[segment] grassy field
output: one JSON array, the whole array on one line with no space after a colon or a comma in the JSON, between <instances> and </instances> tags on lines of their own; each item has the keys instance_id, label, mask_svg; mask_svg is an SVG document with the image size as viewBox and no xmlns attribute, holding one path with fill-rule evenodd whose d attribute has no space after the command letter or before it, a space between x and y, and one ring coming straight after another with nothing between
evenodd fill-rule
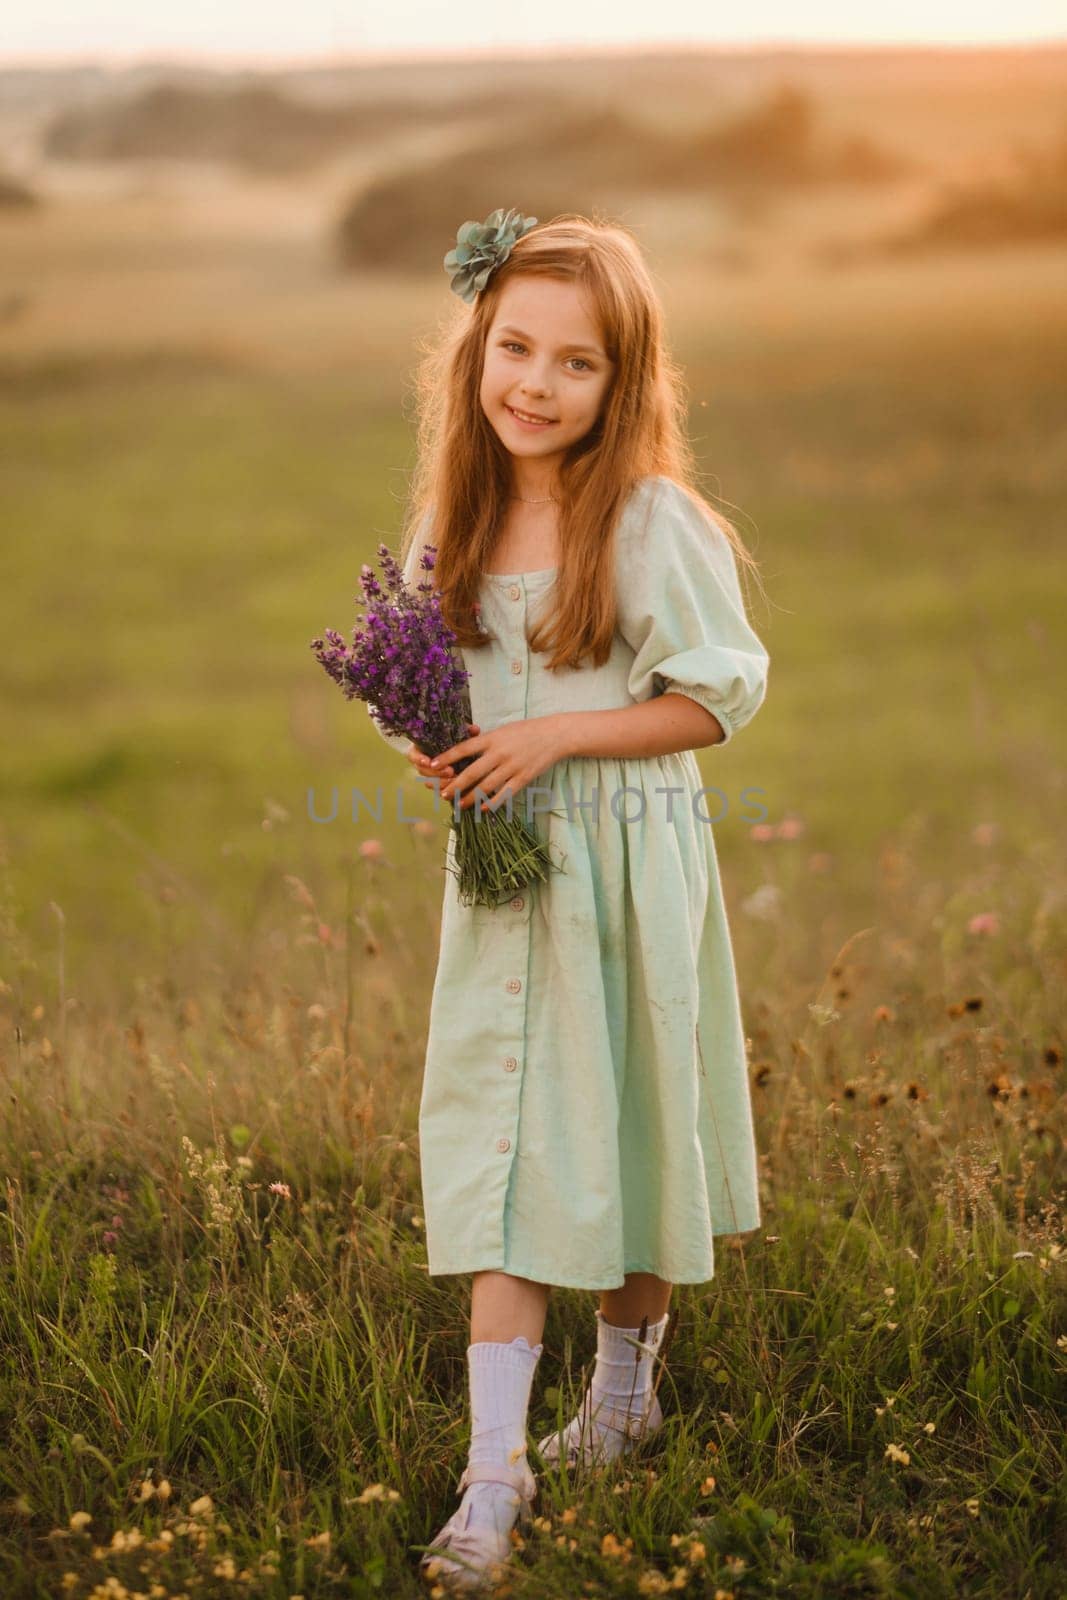
<instances>
[{"instance_id":1,"label":"grassy field","mask_svg":"<svg viewBox=\"0 0 1067 1600\"><path fill-rule=\"evenodd\" d=\"M62 265L37 346L24 329L0 372L0 488L4 701L0 1004L4 1017L0 1222L0 1571L4 1596L415 1596L417 1553L449 1512L466 1450L467 1281L427 1278L415 1121L443 881L444 826L397 758L316 667L308 643L326 625L350 627L360 564L395 536L411 453L403 373L443 289L370 278L323 298L298 276L236 312L241 337L225 338L217 300L166 301L167 336L151 341L148 304L67 325L78 272ZM761 561L768 598L751 604L773 662L766 708L734 747L698 758L731 807L716 836L739 962L763 1175L764 1229L720 1251L715 1280L675 1291L680 1320L659 1385L668 1427L639 1457L598 1480L541 1472L540 1520L516 1552L505 1590L519 1596L1062 1597L1067 1591L1067 1199L1064 1097L1063 635L1057 589L1067 497L1063 251L1033 250L821 274L788 266L747 281L678 268L666 287L675 350L690 376L692 431L708 475ZM532 1438L570 1412L592 1363L592 1294L555 1293L531 1408ZM311 821L307 796L379 785L427 824ZM774 836L743 821L743 788L762 788Z\"/></svg>"}]
</instances>

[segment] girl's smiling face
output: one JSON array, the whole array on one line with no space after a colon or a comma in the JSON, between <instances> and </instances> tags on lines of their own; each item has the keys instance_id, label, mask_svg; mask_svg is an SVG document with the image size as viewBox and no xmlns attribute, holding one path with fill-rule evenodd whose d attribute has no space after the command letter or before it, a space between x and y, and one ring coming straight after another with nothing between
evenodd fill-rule
<instances>
[{"instance_id":1,"label":"girl's smiling face","mask_svg":"<svg viewBox=\"0 0 1067 1600\"><path fill-rule=\"evenodd\" d=\"M537 473L554 468L570 446L583 438L596 423L614 371L589 303L572 281L531 276L514 278L504 287L487 335L480 391L480 406L507 450L523 462L523 481L530 482L529 469ZM515 411L546 420L531 424L515 415Z\"/></svg>"}]
</instances>

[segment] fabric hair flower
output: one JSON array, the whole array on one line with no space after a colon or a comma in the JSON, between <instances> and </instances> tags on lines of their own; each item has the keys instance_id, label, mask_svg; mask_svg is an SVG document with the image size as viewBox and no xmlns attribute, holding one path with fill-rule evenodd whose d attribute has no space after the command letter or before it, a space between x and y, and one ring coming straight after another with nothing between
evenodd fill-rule
<instances>
[{"instance_id":1,"label":"fabric hair flower","mask_svg":"<svg viewBox=\"0 0 1067 1600\"><path fill-rule=\"evenodd\" d=\"M506 260L517 240L537 224L537 217L525 217L515 207L505 211L498 207L482 223L474 220L464 222L458 230L456 246L444 255L443 264L450 277L450 288L469 304L485 286L491 273Z\"/></svg>"}]
</instances>

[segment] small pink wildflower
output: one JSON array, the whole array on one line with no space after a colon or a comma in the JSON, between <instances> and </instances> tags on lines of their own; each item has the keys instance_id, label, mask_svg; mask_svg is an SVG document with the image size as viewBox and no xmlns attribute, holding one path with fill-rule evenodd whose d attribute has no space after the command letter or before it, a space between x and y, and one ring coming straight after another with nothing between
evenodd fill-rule
<instances>
[{"instance_id":1,"label":"small pink wildflower","mask_svg":"<svg viewBox=\"0 0 1067 1600\"><path fill-rule=\"evenodd\" d=\"M803 820L797 817L787 817L778 824L776 831L777 837L785 839L793 839L802 835L805 830Z\"/></svg>"},{"instance_id":2,"label":"small pink wildflower","mask_svg":"<svg viewBox=\"0 0 1067 1600\"><path fill-rule=\"evenodd\" d=\"M981 935L996 935L1000 929L999 915L994 911L987 911L973 915L968 922L967 931L972 934Z\"/></svg>"}]
</instances>

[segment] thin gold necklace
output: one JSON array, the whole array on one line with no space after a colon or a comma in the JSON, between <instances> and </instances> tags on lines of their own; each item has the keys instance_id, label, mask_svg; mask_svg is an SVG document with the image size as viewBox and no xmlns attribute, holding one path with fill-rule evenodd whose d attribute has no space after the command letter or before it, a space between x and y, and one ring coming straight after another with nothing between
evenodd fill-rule
<instances>
[{"instance_id":1,"label":"thin gold necklace","mask_svg":"<svg viewBox=\"0 0 1067 1600\"><path fill-rule=\"evenodd\" d=\"M552 496L541 498L531 498L514 495L509 497L513 500L518 500L524 503L548 503L551 501L558 501L558 497Z\"/></svg>"}]
</instances>

